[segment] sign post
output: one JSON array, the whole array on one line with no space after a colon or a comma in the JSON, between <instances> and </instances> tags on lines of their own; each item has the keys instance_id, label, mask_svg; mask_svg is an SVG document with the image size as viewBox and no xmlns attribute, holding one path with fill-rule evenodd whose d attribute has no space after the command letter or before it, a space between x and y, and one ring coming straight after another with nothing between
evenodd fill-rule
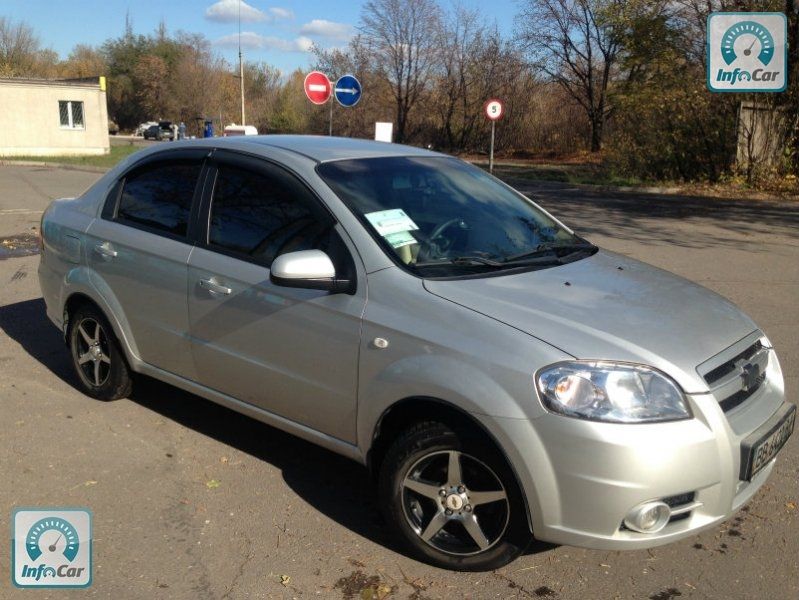
<instances>
[{"instance_id":1,"label":"sign post","mask_svg":"<svg viewBox=\"0 0 799 600\"><path fill-rule=\"evenodd\" d=\"M496 121L500 119L504 114L504 106L500 100L496 99L489 99L484 106L484 111L487 117L491 122L490 152L489 157L489 173L493 174L494 154L495 132Z\"/></svg>"}]
</instances>

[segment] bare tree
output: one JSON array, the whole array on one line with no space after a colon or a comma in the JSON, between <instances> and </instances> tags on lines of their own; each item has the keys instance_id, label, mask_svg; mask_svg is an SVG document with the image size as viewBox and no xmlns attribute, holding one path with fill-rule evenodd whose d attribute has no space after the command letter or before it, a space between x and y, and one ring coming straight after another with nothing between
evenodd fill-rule
<instances>
[{"instance_id":1,"label":"bare tree","mask_svg":"<svg viewBox=\"0 0 799 600\"><path fill-rule=\"evenodd\" d=\"M480 99L473 89L478 82L474 63L482 53L486 44L486 32L476 11L456 5L442 24L441 73L436 86L439 98L438 109L445 145L451 149L464 147L480 111L479 106L474 106Z\"/></svg>"},{"instance_id":2,"label":"bare tree","mask_svg":"<svg viewBox=\"0 0 799 600\"><path fill-rule=\"evenodd\" d=\"M393 93L396 110L396 122L395 137L397 142L404 142L409 135L408 126L409 114L422 96L433 68L437 60L438 36L440 29L440 10L435 0L370 0L363 7L359 28L362 34L362 41L368 48L374 62L374 70L389 83Z\"/></svg>"},{"instance_id":3,"label":"bare tree","mask_svg":"<svg viewBox=\"0 0 799 600\"><path fill-rule=\"evenodd\" d=\"M37 64L37 54L40 48L39 40L30 26L22 20L16 23L6 17L0 15L0 76L10 77L19 76L34 76L39 74L34 71Z\"/></svg>"},{"instance_id":4,"label":"bare tree","mask_svg":"<svg viewBox=\"0 0 799 600\"><path fill-rule=\"evenodd\" d=\"M558 84L585 110L591 125L590 149L598 152L602 146L604 126L610 111L608 99L608 89L620 49L619 40L612 15L622 9L625 0L526 0L520 16L517 39L536 67Z\"/></svg>"}]
</instances>

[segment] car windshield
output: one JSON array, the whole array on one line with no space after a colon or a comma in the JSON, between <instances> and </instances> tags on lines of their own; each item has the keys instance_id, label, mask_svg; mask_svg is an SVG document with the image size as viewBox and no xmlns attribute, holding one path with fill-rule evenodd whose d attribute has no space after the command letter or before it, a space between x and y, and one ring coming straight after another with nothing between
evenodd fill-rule
<instances>
[{"instance_id":1,"label":"car windshield","mask_svg":"<svg viewBox=\"0 0 799 600\"><path fill-rule=\"evenodd\" d=\"M397 260L421 276L442 277L534 266L545 267L581 258L597 249L583 239L566 230L525 198L508 188L480 169L454 158L442 157L385 157L377 158L331 161L317 166L317 172Z\"/></svg>"}]
</instances>

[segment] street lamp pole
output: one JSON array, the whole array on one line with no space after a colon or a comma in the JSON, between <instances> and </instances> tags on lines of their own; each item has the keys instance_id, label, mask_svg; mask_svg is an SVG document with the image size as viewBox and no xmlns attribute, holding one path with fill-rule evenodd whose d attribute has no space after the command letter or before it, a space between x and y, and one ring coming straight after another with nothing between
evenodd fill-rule
<instances>
[{"instance_id":1,"label":"street lamp pole","mask_svg":"<svg viewBox=\"0 0 799 600\"><path fill-rule=\"evenodd\" d=\"M239 0L238 5L238 44L240 88L241 104L241 124L242 126L246 125L245 116L245 107L244 84L243 57L241 47L241 0Z\"/></svg>"}]
</instances>

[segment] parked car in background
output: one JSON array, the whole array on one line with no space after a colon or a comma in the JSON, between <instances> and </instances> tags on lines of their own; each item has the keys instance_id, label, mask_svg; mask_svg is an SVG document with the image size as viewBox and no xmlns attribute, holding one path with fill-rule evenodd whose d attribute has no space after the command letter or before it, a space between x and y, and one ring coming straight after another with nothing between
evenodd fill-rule
<instances>
[{"instance_id":1,"label":"parked car in background","mask_svg":"<svg viewBox=\"0 0 799 600\"><path fill-rule=\"evenodd\" d=\"M174 140L176 136L175 128L172 121L159 121L159 126L162 132L162 139Z\"/></svg>"},{"instance_id":2,"label":"parked car in background","mask_svg":"<svg viewBox=\"0 0 799 600\"><path fill-rule=\"evenodd\" d=\"M139 136L143 136L145 131L154 125L158 125L158 122L152 121L142 123L139 125L133 135Z\"/></svg>"},{"instance_id":3,"label":"parked car in background","mask_svg":"<svg viewBox=\"0 0 799 600\"><path fill-rule=\"evenodd\" d=\"M150 139L160 141L165 138L164 132L158 124L154 124L145 129L143 133L143 138L146 140Z\"/></svg>"},{"instance_id":4,"label":"parked car in background","mask_svg":"<svg viewBox=\"0 0 799 600\"><path fill-rule=\"evenodd\" d=\"M493 570L516 558L532 540L614 550L647 548L678 540L717 526L743 506L766 481L795 423L796 406L785 401L782 371L771 342L750 318L717 294L667 272L594 246L521 194L481 170L455 158L420 149L371 141L311 136L244 136L175 143L138 152L110 171L79 198L54 201L43 215L39 277L48 317L62 330L80 386L91 397L110 401L131 394L134 372L155 377L359 461L377 474L380 507L393 536L418 558L447 569Z\"/></svg>"}]
</instances>

